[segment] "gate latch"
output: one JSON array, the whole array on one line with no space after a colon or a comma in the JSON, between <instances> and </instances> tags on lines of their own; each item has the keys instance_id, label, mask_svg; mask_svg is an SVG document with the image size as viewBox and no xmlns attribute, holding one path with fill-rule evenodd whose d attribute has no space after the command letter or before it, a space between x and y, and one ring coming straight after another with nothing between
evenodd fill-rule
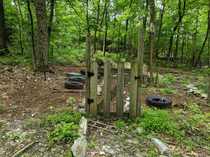
<instances>
[{"instance_id":1,"label":"gate latch","mask_svg":"<svg viewBox=\"0 0 210 157\"><path fill-rule=\"evenodd\" d=\"M88 77L94 76L94 73L90 72L88 72Z\"/></svg>"},{"instance_id":2,"label":"gate latch","mask_svg":"<svg viewBox=\"0 0 210 157\"><path fill-rule=\"evenodd\" d=\"M135 79L140 79L140 76L135 76Z\"/></svg>"},{"instance_id":3,"label":"gate latch","mask_svg":"<svg viewBox=\"0 0 210 157\"><path fill-rule=\"evenodd\" d=\"M94 103L94 100L89 98L88 99L88 104Z\"/></svg>"}]
</instances>

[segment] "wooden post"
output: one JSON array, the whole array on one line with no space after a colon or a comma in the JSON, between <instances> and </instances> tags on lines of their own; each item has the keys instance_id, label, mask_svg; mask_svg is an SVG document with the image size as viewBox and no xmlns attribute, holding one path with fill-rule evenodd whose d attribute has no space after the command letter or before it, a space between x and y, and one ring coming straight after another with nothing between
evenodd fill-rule
<instances>
[{"instance_id":1,"label":"wooden post","mask_svg":"<svg viewBox=\"0 0 210 157\"><path fill-rule=\"evenodd\" d=\"M86 55L85 53L86 57L86 65L85 72L86 70L85 75L85 111L89 116L90 112L90 104L88 104L88 100L90 97L90 77L88 77L88 73L90 70L90 51L91 39L91 35L92 34L88 33L86 35Z\"/></svg>"},{"instance_id":2,"label":"wooden post","mask_svg":"<svg viewBox=\"0 0 210 157\"><path fill-rule=\"evenodd\" d=\"M124 101L124 85L123 87L124 83L124 64L123 62L119 62L117 68L118 66L117 75L117 103L116 110L117 114L116 112L117 117L123 117L123 113Z\"/></svg>"},{"instance_id":3,"label":"wooden post","mask_svg":"<svg viewBox=\"0 0 210 157\"><path fill-rule=\"evenodd\" d=\"M131 74L130 89L130 102L129 117L134 118L132 117L136 117L137 111L137 87L138 79L136 78L135 80L135 77L139 77L138 76L138 63L132 63L131 66Z\"/></svg>"},{"instance_id":4,"label":"wooden post","mask_svg":"<svg viewBox=\"0 0 210 157\"><path fill-rule=\"evenodd\" d=\"M96 117L97 115L97 87L98 71L98 65L96 61L95 61L91 63L90 70L91 73L94 73L94 76L91 76L90 79L90 99L94 100L94 102L90 104L90 115L91 113L92 117Z\"/></svg>"},{"instance_id":5,"label":"wooden post","mask_svg":"<svg viewBox=\"0 0 210 157\"><path fill-rule=\"evenodd\" d=\"M140 28L139 31L138 47L138 55L137 59L138 67L138 74L140 77L140 79L138 79L138 84L137 87L138 85L137 93L138 91L137 100L137 117L141 117L141 99L142 91L143 75L143 62L144 46L144 40L145 30L144 28Z\"/></svg>"},{"instance_id":6,"label":"wooden post","mask_svg":"<svg viewBox=\"0 0 210 157\"><path fill-rule=\"evenodd\" d=\"M103 100L104 98L103 107L103 116L106 117L110 117L110 109L111 93L111 65L110 61L108 61L105 63L104 70L104 96Z\"/></svg>"}]
</instances>

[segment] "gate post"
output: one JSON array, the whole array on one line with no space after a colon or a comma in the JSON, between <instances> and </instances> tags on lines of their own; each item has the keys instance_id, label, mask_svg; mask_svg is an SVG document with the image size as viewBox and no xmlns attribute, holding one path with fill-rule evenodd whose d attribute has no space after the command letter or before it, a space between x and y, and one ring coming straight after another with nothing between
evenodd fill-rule
<instances>
[{"instance_id":1,"label":"gate post","mask_svg":"<svg viewBox=\"0 0 210 157\"><path fill-rule=\"evenodd\" d=\"M137 93L138 94L137 90L138 86L137 87L138 79L141 79L138 76L138 63L132 63L131 66L131 73L130 78L131 76L130 83L130 102L129 117L132 118L136 117L137 115L137 95L138 97Z\"/></svg>"},{"instance_id":2,"label":"gate post","mask_svg":"<svg viewBox=\"0 0 210 157\"><path fill-rule=\"evenodd\" d=\"M116 113L117 111L116 116L119 117L123 117L123 113L124 99L124 64L123 62L119 62L117 66L117 100Z\"/></svg>"},{"instance_id":3,"label":"gate post","mask_svg":"<svg viewBox=\"0 0 210 157\"><path fill-rule=\"evenodd\" d=\"M92 116L93 117L97 117L97 86L98 82L97 84L98 80L97 81L98 77L98 65L96 61L95 61L91 63L90 70L90 95L89 99L90 97L89 101L90 107L90 113Z\"/></svg>"},{"instance_id":4,"label":"gate post","mask_svg":"<svg viewBox=\"0 0 210 157\"><path fill-rule=\"evenodd\" d=\"M105 65L104 66L104 96L103 100L104 98L103 105L103 116L106 117L110 117L110 109L111 93L111 65L110 61L106 61Z\"/></svg>"},{"instance_id":5,"label":"gate post","mask_svg":"<svg viewBox=\"0 0 210 157\"><path fill-rule=\"evenodd\" d=\"M90 77L88 77L88 73L90 70L90 51L91 39L91 35L92 34L88 33L86 35L86 60L85 76L85 111L89 116L90 112L90 104L88 104L88 100L90 97Z\"/></svg>"},{"instance_id":6,"label":"gate post","mask_svg":"<svg viewBox=\"0 0 210 157\"><path fill-rule=\"evenodd\" d=\"M140 79L138 79L138 83L137 88L138 86L137 93L138 93L137 96L137 117L141 117L141 103L142 89L143 73L143 62L144 46L144 40L145 30L144 28L140 28L139 31L138 37L139 35L138 44L138 55L137 59L138 67L138 74L140 77Z\"/></svg>"}]
</instances>

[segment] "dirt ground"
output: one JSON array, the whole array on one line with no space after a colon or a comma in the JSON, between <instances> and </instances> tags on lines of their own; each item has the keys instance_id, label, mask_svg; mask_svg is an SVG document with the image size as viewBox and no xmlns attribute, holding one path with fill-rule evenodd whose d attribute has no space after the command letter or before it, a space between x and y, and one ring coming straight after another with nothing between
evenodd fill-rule
<instances>
[{"instance_id":1,"label":"dirt ground","mask_svg":"<svg viewBox=\"0 0 210 157\"><path fill-rule=\"evenodd\" d=\"M33 120L40 117L45 113L51 111L47 108L51 106L56 109L60 109L64 106L69 106L69 104L65 101L72 97L76 99L76 103L73 104L77 107L74 109L79 109L78 104L82 102L85 97L85 93L53 93L54 89L58 89L62 91L66 90L64 86L65 81L68 81L67 72L75 72L80 73L80 70L86 68L81 66L67 66L53 65L52 69L56 73L51 73L47 72L46 75L47 81L44 80L44 74L40 72L36 73L31 72L19 67L15 69L11 72L7 71L0 75L0 104L4 105L0 111L0 126L6 123L10 123L9 129L18 131L19 127L18 124L27 123L30 119ZM179 108L173 106L176 104L193 103L200 104L203 110L210 112L210 107L205 106L206 100L200 98L195 96L186 95L186 91L183 86L179 86L178 82L174 88L174 89L178 91L178 97L171 94L165 96L173 101L172 107L175 110ZM149 108L145 105L147 96L156 95L162 96L162 92L158 88L152 87L148 87L143 89L142 96L142 104L143 108ZM26 144L20 143L19 145L14 145L6 155L10 156L22 148ZM3 139L0 139L0 149L8 145L12 146L11 142L9 143ZM114 112L116 109L116 96L111 103L111 112ZM115 87L117 77L112 76L111 88ZM41 137L43 134L38 134L35 129L29 128L33 135L37 134ZM130 87L128 85L123 89L129 94ZM103 97L103 89L101 96L98 96L98 103ZM97 84L101 84L101 79L99 79ZM0 133L4 133L4 131L0 129ZM185 111L186 115L190 111ZM69 146L66 146L66 149L69 149ZM160 75L164 75L163 71ZM4 66L0 67L0 68L4 68ZM84 92L85 88L82 89ZM42 148L40 145L40 149Z\"/></svg>"}]
</instances>

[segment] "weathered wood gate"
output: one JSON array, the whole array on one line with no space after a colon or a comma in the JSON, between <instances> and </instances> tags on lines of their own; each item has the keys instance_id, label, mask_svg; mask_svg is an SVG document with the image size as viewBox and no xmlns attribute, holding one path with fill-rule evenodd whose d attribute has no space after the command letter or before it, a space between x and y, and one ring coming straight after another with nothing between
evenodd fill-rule
<instances>
[{"instance_id":1,"label":"weathered wood gate","mask_svg":"<svg viewBox=\"0 0 210 157\"><path fill-rule=\"evenodd\" d=\"M87 114L91 114L93 118L98 115L106 117L114 116L121 117L125 116L126 117L141 117L141 95L142 87L141 87L143 75L143 61L144 39L144 29L140 27L139 32L138 49L138 53L137 62L131 63L131 69L124 69L124 63L120 62L117 65L117 69L112 69L109 61L106 62L104 68L98 68L97 62L90 62L90 33L87 33L86 38L86 67L85 80L86 78L85 85L85 110ZM97 81L98 73L104 72L104 97L102 101L97 104ZM123 113L124 101L124 87L130 80L130 108L129 113ZM112 113L110 111L110 102L117 94L116 112ZM111 91L111 73L117 73L117 84ZM129 74L124 76L124 72L125 73ZM101 112L102 110L103 108L103 112Z\"/></svg>"}]
</instances>

